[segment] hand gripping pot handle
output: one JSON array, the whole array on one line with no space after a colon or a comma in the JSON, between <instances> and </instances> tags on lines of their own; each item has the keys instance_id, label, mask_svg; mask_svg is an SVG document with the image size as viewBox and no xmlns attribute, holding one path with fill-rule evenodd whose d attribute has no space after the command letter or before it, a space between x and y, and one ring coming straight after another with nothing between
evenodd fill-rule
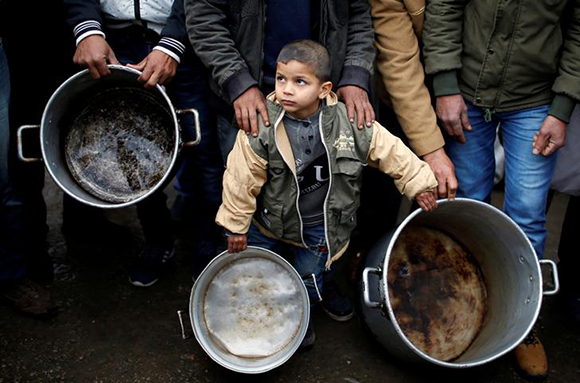
<instances>
[{"instance_id":1,"label":"hand gripping pot handle","mask_svg":"<svg viewBox=\"0 0 580 383\"><path fill-rule=\"evenodd\" d=\"M557 268L556 264L552 260L544 259L543 260L539 260L540 265L545 264L549 265L552 270L552 276L554 287L552 290L545 290L543 291L543 295L552 295L556 294L559 290L559 280Z\"/></svg>"},{"instance_id":2,"label":"hand gripping pot handle","mask_svg":"<svg viewBox=\"0 0 580 383\"><path fill-rule=\"evenodd\" d=\"M199 114L197 110L195 109L189 108L191 109L182 109L176 110L177 115L188 114L192 114L194 118L194 126L196 135L194 140L186 142L183 143L182 146L186 146L188 147L195 146L199 144L201 140L201 135L199 119Z\"/></svg>"},{"instance_id":3,"label":"hand gripping pot handle","mask_svg":"<svg viewBox=\"0 0 580 383\"><path fill-rule=\"evenodd\" d=\"M18 128L17 133L17 147L18 157L21 161L26 162L35 162L42 161L42 158L32 157L25 157L23 147L23 131L31 129L35 129L40 131L40 125L23 125Z\"/></svg>"},{"instance_id":4,"label":"hand gripping pot handle","mask_svg":"<svg viewBox=\"0 0 580 383\"><path fill-rule=\"evenodd\" d=\"M370 295L369 283L368 278L369 274L374 274L380 277L382 274L382 269L379 267L367 267L363 270L362 279L363 299L366 306L370 308L380 308L383 306L383 302L376 302L371 300Z\"/></svg>"}]
</instances>

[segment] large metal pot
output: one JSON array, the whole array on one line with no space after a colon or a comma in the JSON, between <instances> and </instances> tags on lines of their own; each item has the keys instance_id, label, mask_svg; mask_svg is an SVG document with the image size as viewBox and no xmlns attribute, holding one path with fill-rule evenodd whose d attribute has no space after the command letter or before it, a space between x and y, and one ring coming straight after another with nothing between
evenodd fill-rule
<instances>
[{"instance_id":1,"label":"large metal pot","mask_svg":"<svg viewBox=\"0 0 580 383\"><path fill-rule=\"evenodd\" d=\"M175 110L163 87L158 85L151 89L147 90L136 80L141 75L139 71L124 66L114 65L109 65L111 74L96 80L92 78L88 70L84 70L74 75L68 79L53 93L44 110L40 125L29 125L21 127L18 131L18 153L21 160L29 162L43 160L49 173L56 183L62 190L75 199L85 204L101 208L120 208L139 202L164 185L172 176L172 169L176 162L181 147L197 145L201 139L198 114L195 109ZM169 164L162 177L151 186L141 192L135 197L120 201L113 201L99 198L93 193L88 192L73 176L64 156L64 136L77 116L97 97L105 92L126 92L131 90L152 99L164 109L164 118L172 133L169 139L170 143ZM43 159L26 157L23 153L22 142L23 132L29 129L40 129L40 146ZM180 126L177 114L193 114L197 138L192 142L182 143L180 137ZM139 114L147 114L149 110L139 110ZM115 120L116 116L112 114L110 118Z\"/></svg>"},{"instance_id":2,"label":"large metal pot","mask_svg":"<svg viewBox=\"0 0 580 383\"><path fill-rule=\"evenodd\" d=\"M504 213L488 204L468 199L458 199L452 202L441 200L437 209L428 213L418 209L410 215L393 231L385 235L368 254L364 268L360 295L363 317L373 335L393 355L412 362L427 362L450 368L465 368L484 364L507 353L520 343L535 323L541 307L542 296L557 293L558 281L555 264L548 260L538 261L532 245L522 230ZM388 275L390 258L394 247L402 232L410 225L434 228L450 234L471 253L479 265L487 291L487 311L480 331L466 351L456 359L447 361L437 359L427 354L417 347L406 337L394 312L389 292ZM551 266L554 279L554 290L543 291L540 263L546 263Z\"/></svg>"},{"instance_id":3,"label":"large metal pot","mask_svg":"<svg viewBox=\"0 0 580 383\"><path fill-rule=\"evenodd\" d=\"M233 254L224 252L212 260L196 280L191 292L189 308L189 316L194 335L201 347L217 364L236 372L254 374L266 372L283 364L291 357L301 344L308 326L310 313L310 304L307 291L301 277L289 263L277 254L262 248L249 246L245 251ZM269 322L267 318L279 316L283 323L289 321L294 323L286 333L288 341L276 351L263 356L239 356L223 345L229 341L219 336L213 331L211 313L215 310L226 315L234 311L235 327L238 321L252 322L249 326L257 325L269 329L264 332L276 332L278 323ZM242 290L247 276L235 268L244 263L254 271L269 263L280 271L276 273L272 273L264 276L266 294L272 299L272 293L268 291L268 278L271 283L283 278L292 280L292 289L297 288L289 301L282 291L281 305L286 307L277 307L278 314L268 314L265 321L250 319L255 314L259 315L267 300L254 293L249 295L258 298L255 304L242 305L244 310L235 310L236 304L229 305L225 303L232 294L231 286L236 284L238 292ZM233 271L237 274L234 279L235 283L224 283L220 276ZM240 342L250 342L253 333L247 338L241 335ZM216 296L220 296L220 303L211 299ZM181 312L179 312L183 332L184 328ZM239 334L247 334L241 330ZM239 280L243 281L238 285Z\"/></svg>"}]
</instances>

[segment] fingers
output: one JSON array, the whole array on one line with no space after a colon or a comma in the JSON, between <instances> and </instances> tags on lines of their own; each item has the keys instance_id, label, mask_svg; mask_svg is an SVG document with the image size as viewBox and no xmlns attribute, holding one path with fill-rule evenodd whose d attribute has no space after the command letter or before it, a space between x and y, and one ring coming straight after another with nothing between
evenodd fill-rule
<instances>
[{"instance_id":1,"label":"fingers","mask_svg":"<svg viewBox=\"0 0 580 383\"><path fill-rule=\"evenodd\" d=\"M470 124L468 116L468 112L466 107L465 104L462 110L460 116L463 129L470 131L472 130L471 124Z\"/></svg>"},{"instance_id":2,"label":"fingers","mask_svg":"<svg viewBox=\"0 0 580 383\"><path fill-rule=\"evenodd\" d=\"M358 121L358 126L357 124L358 129L363 129L364 125L370 128L375 119L374 111L368 100L356 100L354 107L356 111L356 115L359 116ZM365 94L366 96L366 91Z\"/></svg>"},{"instance_id":3,"label":"fingers","mask_svg":"<svg viewBox=\"0 0 580 383\"><path fill-rule=\"evenodd\" d=\"M249 109L245 107L245 108L242 109L242 128L245 132L247 134L251 133L250 132L251 127L249 119Z\"/></svg>"},{"instance_id":4,"label":"fingers","mask_svg":"<svg viewBox=\"0 0 580 383\"><path fill-rule=\"evenodd\" d=\"M465 137L463 131L463 126L460 119L454 119L450 121L449 122L449 123L452 134L451 134L454 139L461 143L465 143L466 142Z\"/></svg>"},{"instance_id":5,"label":"fingers","mask_svg":"<svg viewBox=\"0 0 580 383\"><path fill-rule=\"evenodd\" d=\"M354 123L355 109L354 101L353 103L350 99L349 101L345 100L345 104L347 109L347 114L348 118L351 123Z\"/></svg>"},{"instance_id":6,"label":"fingers","mask_svg":"<svg viewBox=\"0 0 580 383\"><path fill-rule=\"evenodd\" d=\"M113 50L111 49L110 48L107 56L108 58L108 62L111 64L120 65L120 63L117 59L115 55Z\"/></svg>"},{"instance_id":7,"label":"fingers","mask_svg":"<svg viewBox=\"0 0 580 383\"><path fill-rule=\"evenodd\" d=\"M536 132L533 139L533 154L538 154L542 153L542 154L548 149L549 137L541 130L537 132Z\"/></svg>"},{"instance_id":8,"label":"fingers","mask_svg":"<svg viewBox=\"0 0 580 383\"><path fill-rule=\"evenodd\" d=\"M270 126L270 123L266 105L266 103L262 101L258 103L257 109L260 115L265 126Z\"/></svg>"},{"instance_id":9,"label":"fingers","mask_svg":"<svg viewBox=\"0 0 580 383\"><path fill-rule=\"evenodd\" d=\"M246 235L233 235L228 237L228 252L231 253L235 253L240 252L246 250L247 246L247 242Z\"/></svg>"},{"instance_id":10,"label":"fingers","mask_svg":"<svg viewBox=\"0 0 580 383\"><path fill-rule=\"evenodd\" d=\"M416 200L420 206L423 210L428 212L433 210L437 208L437 204L436 199L433 192L426 192L419 194L416 198Z\"/></svg>"},{"instance_id":11,"label":"fingers","mask_svg":"<svg viewBox=\"0 0 580 383\"><path fill-rule=\"evenodd\" d=\"M447 196L448 200L453 201L455 200L457 192L458 187L458 183L456 177L449 177L447 180Z\"/></svg>"},{"instance_id":12,"label":"fingers","mask_svg":"<svg viewBox=\"0 0 580 383\"><path fill-rule=\"evenodd\" d=\"M255 138L258 134L258 116L256 112L256 109L249 109L248 112L250 128L250 132Z\"/></svg>"}]
</instances>

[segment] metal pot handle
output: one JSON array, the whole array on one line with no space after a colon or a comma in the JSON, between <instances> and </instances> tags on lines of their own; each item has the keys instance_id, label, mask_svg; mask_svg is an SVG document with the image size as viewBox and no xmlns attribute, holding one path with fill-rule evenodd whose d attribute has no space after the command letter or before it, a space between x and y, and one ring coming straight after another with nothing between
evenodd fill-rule
<instances>
[{"instance_id":1,"label":"metal pot handle","mask_svg":"<svg viewBox=\"0 0 580 383\"><path fill-rule=\"evenodd\" d=\"M22 131L29 129L39 129L39 141L40 139L40 125L23 125L18 128L17 133L17 150L19 159L24 162L35 162L42 161L42 158L26 157L24 155L23 146L23 142Z\"/></svg>"},{"instance_id":2,"label":"metal pot handle","mask_svg":"<svg viewBox=\"0 0 580 383\"><path fill-rule=\"evenodd\" d=\"M176 110L177 115L186 114L192 114L194 117L194 123L196 136L195 140L186 142L183 143L182 146L195 146L199 144L201 140L201 135L199 119L199 114L197 110L192 108L188 109L182 109Z\"/></svg>"},{"instance_id":3,"label":"metal pot handle","mask_svg":"<svg viewBox=\"0 0 580 383\"><path fill-rule=\"evenodd\" d=\"M193 336L190 334L186 334L183 316L185 316L189 321L189 316L187 311L185 310L178 310L177 313L179 320L181 328L182 335L182 339L185 340L190 338Z\"/></svg>"},{"instance_id":4,"label":"metal pot handle","mask_svg":"<svg viewBox=\"0 0 580 383\"><path fill-rule=\"evenodd\" d=\"M541 264L548 264L552 270L553 281L554 285L554 289L552 290L545 290L543 291L543 295L552 295L556 294L559 290L559 279L558 274L557 267L554 261L546 259L539 260L540 265Z\"/></svg>"},{"instance_id":5,"label":"metal pot handle","mask_svg":"<svg viewBox=\"0 0 580 383\"><path fill-rule=\"evenodd\" d=\"M369 308L381 308L384 303L380 302L371 301L370 297L369 288L368 275L372 273L380 277L382 273L382 269L379 267L367 267L363 270L362 279L363 298L365 305Z\"/></svg>"}]
</instances>

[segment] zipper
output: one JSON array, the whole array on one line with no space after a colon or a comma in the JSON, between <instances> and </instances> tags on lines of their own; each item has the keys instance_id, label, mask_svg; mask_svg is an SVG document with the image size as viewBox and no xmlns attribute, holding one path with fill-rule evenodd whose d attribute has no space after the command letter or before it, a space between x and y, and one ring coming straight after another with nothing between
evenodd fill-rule
<instances>
[{"instance_id":1,"label":"zipper","mask_svg":"<svg viewBox=\"0 0 580 383\"><path fill-rule=\"evenodd\" d=\"M326 244L328 251L327 264L332 257L328 232L327 215L327 206L328 200L332 186L332 182L333 176L331 165L330 156L326 143L324 134L322 128L322 122L323 110L321 109L319 120L319 128L321 140L326 151L329 169L329 184L326 196L324 202L323 206L324 220L324 227Z\"/></svg>"},{"instance_id":2,"label":"zipper","mask_svg":"<svg viewBox=\"0 0 580 383\"><path fill-rule=\"evenodd\" d=\"M303 232L303 224L300 212L299 205L300 189L298 180L295 173L292 172L295 182L297 190L297 195L295 204L299 219L300 225L300 237L302 244L306 247L308 247L304 241ZM276 133L280 123L282 121L285 111L283 110L279 117L276 121L274 125L274 137L276 148L279 148L277 139L277 135ZM288 161L280 150L278 150L284 162L288 165L291 170L292 168Z\"/></svg>"}]
</instances>

